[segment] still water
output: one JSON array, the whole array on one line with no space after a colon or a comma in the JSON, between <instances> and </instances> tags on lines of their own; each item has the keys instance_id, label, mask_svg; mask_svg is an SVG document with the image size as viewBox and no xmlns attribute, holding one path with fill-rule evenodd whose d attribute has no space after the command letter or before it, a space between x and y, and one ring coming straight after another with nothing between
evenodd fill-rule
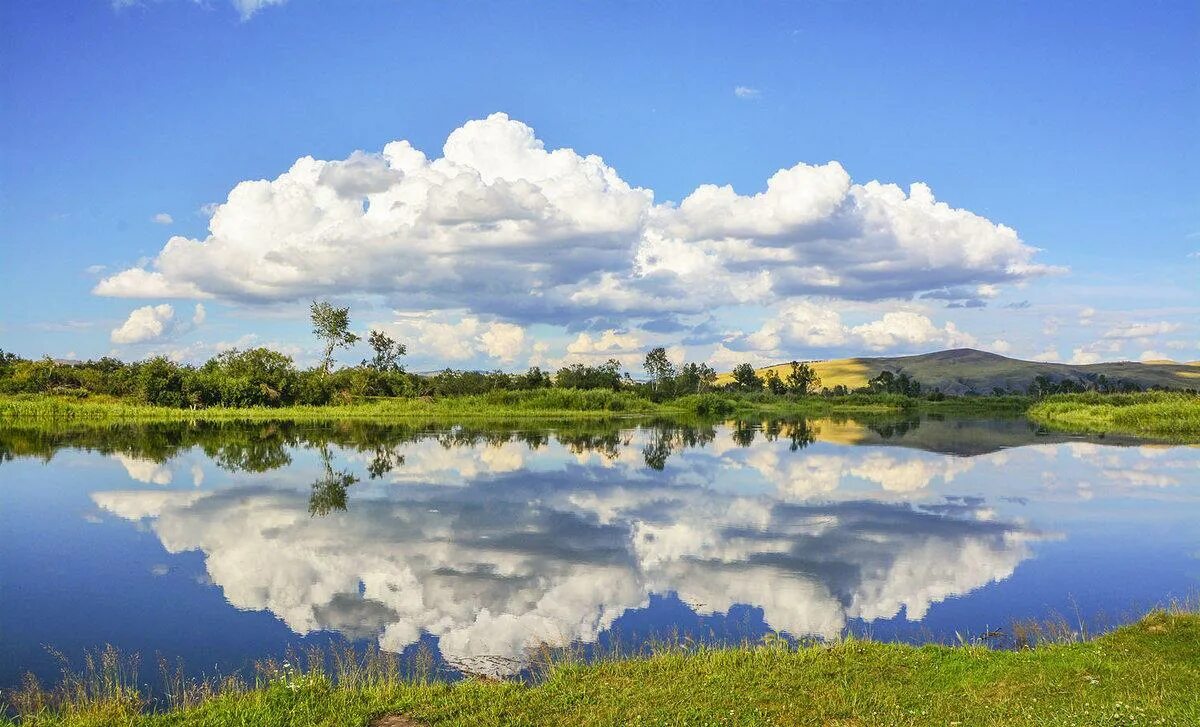
<instances>
[{"instance_id":1,"label":"still water","mask_svg":"<svg viewBox=\"0 0 1200 727\"><path fill-rule=\"evenodd\" d=\"M1022 419L924 419L751 421L692 424L636 421L499 425L206 424L40 430L0 428L0 687L12 686L26 670L53 681L58 669L46 646L74 657L109 642L124 651L183 660L190 672L229 674L295 646L350 641L412 656L420 645L438 655L444 672L519 670L528 647L537 644L634 648L666 637L731 643L775 632L791 637L833 637L849 631L884 639L943 640L1058 613L1093 630L1112 626L1172 597L1194 597L1200 586L1200 448L1044 434Z\"/></svg>"}]
</instances>

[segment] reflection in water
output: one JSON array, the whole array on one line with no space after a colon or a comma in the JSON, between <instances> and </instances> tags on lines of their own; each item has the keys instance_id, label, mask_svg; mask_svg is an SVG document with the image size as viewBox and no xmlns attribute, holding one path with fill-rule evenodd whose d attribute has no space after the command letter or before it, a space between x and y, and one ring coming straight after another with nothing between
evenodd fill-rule
<instances>
[{"instance_id":1,"label":"reflection in water","mask_svg":"<svg viewBox=\"0 0 1200 727\"><path fill-rule=\"evenodd\" d=\"M320 451L324 474L312 483L309 501L309 513L313 516L324 516L333 511L345 511L347 507L347 488L359 481L357 477L345 470L333 471L331 456L327 446L321 446ZM380 468L377 464L378 457L372 463L371 476L376 477L375 470Z\"/></svg>"},{"instance_id":2,"label":"reflection in water","mask_svg":"<svg viewBox=\"0 0 1200 727\"><path fill-rule=\"evenodd\" d=\"M700 616L726 613L743 604L759 609L767 627L793 635L836 636L852 622L898 618L921 621L934 605L1009 578L1050 535L1012 511L1036 497L1080 502L1104 492L1173 493L1186 483L1189 463L1152 448L1120 448L1044 435L1022 420L887 419L846 419L688 423L557 422L542 426L337 423L203 424L37 430L0 429L0 461L36 456L48 462L63 448L97 452L116 462L135 486L105 487L88 492L96 508L127 521L145 524L168 553L200 553L206 577L236 609L272 613L298 635L329 630L399 651L426 635L436 636L441 653L456 664L491 655L515 670L527 647L536 643L593 643L630 609L647 608L655 595L673 594ZM941 491L980 474L1011 469L1016 458L1044 462L1025 483L1005 475L1002 489L984 488L986 496ZM1061 458L1089 466L1086 476L1054 463ZM207 461L222 481L204 484ZM190 487L177 476L190 465Z\"/></svg>"},{"instance_id":3,"label":"reflection in water","mask_svg":"<svg viewBox=\"0 0 1200 727\"><path fill-rule=\"evenodd\" d=\"M532 643L592 643L621 613L647 605L651 594L674 593L701 615L726 612L738 603L760 607L767 626L794 635L836 636L851 619L922 618L931 604L1007 577L1029 553L1037 532L1021 524L994 520L981 500L959 500L926 507L871 501L808 502L808 495L831 493L846 473L906 492L934 476L952 478L957 459L934 473L919 462L899 465L884 454L865 450L857 457L794 453L815 440L820 426L809 422L737 423L726 430L730 443L747 451L743 463L777 485L775 493L740 494L693 483L713 481L730 461L723 451L682 464L674 477L661 476L672 454L718 447L716 427L664 424L640 430L569 431L529 438L518 431L481 433L458 428L424 436L409 430L403 453L393 437L357 442L345 452L360 452L372 477L388 476L405 486L373 489L347 507L348 488L359 479L344 468L335 468L329 442L317 431L297 430L291 441L315 442L322 472L308 495L286 488L247 485L203 492L115 491L93 493L96 505L131 522L147 519L168 552L202 551L210 579L238 609L269 610L299 634L328 630L376 637L384 648L400 651L426 633L437 635L441 651L454 662L487 655L517 659ZM549 472L528 469L522 452L539 451L561 465Z\"/></svg>"}]
</instances>

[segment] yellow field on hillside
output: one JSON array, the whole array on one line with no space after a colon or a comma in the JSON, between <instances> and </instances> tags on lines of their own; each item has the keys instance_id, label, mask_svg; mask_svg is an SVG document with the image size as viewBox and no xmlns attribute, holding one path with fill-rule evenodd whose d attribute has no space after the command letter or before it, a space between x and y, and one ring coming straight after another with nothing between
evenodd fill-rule
<instances>
[{"instance_id":1,"label":"yellow field on hillside","mask_svg":"<svg viewBox=\"0 0 1200 727\"><path fill-rule=\"evenodd\" d=\"M866 385L867 380L878 373L870 368L860 359L834 359L832 360L807 362L814 370L820 378L820 387L832 388L838 385L844 385L851 389L862 387ZM767 371L775 371L783 379L790 373L790 362L757 369L759 376L765 376ZM732 373L718 374L716 382L719 385L732 381Z\"/></svg>"}]
</instances>

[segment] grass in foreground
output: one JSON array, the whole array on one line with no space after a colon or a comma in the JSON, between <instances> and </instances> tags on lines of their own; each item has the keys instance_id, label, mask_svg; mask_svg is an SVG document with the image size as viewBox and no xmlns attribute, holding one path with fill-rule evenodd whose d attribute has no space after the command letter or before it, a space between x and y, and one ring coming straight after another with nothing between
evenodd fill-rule
<instances>
[{"instance_id":1,"label":"grass in foreground","mask_svg":"<svg viewBox=\"0 0 1200 727\"><path fill-rule=\"evenodd\" d=\"M1028 416L1037 423L1056 430L1089 433L1115 433L1164 437L1178 439L1194 439L1200 437L1200 396L1181 393L1153 392L1137 394L1076 394L1052 396L1036 403L1029 409Z\"/></svg>"},{"instance_id":2,"label":"grass in foreground","mask_svg":"<svg viewBox=\"0 0 1200 727\"><path fill-rule=\"evenodd\" d=\"M401 714L422 725L928 725L1200 725L1200 614L1156 612L1092 641L1043 645L1015 651L999 651L977 646L913 646L850 640L830 646L788 647L778 642L731 649L670 650L650 657L554 666L538 685L470 680L453 685L407 683L386 672L357 671L355 678L338 683L319 673L283 673L255 688L231 690L158 715L138 712L136 696L123 691L30 716L18 724L52 727L214 727L227 725L286 726L314 725L363 726L382 714Z\"/></svg>"}]
</instances>

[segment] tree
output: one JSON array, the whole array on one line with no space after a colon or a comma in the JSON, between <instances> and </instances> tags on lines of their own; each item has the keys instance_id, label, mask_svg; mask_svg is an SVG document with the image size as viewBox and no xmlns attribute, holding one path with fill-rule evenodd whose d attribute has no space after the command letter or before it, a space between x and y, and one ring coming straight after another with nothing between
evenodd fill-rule
<instances>
[{"instance_id":1,"label":"tree","mask_svg":"<svg viewBox=\"0 0 1200 727\"><path fill-rule=\"evenodd\" d=\"M749 363L743 363L735 367L732 373L735 385L740 389L746 391L761 391L764 383L761 377L759 377L753 365Z\"/></svg>"},{"instance_id":2,"label":"tree","mask_svg":"<svg viewBox=\"0 0 1200 727\"><path fill-rule=\"evenodd\" d=\"M787 387L774 370L768 370L765 375L765 382L767 390L774 395L781 395L787 393Z\"/></svg>"},{"instance_id":3,"label":"tree","mask_svg":"<svg viewBox=\"0 0 1200 727\"><path fill-rule=\"evenodd\" d=\"M620 390L622 385L621 372L621 363L615 359L609 359L606 363L598 366L588 366L581 363L576 363L570 366L560 368L556 373L554 379L555 386L559 388L594 389L603 389Z\"/></svg>"},{"instance_id":4,"label":"tree","mask_svg":"<svg viewBox=\"0 0 1200 727\"><path fill-rule=\"evenodd\" d=\"M791 361L790 370L784 382L789 393L806 395L820 387L820 379L812 368L806 363Z\"/></svg>"},{"instance_id":5,"label":"tree","mask_svg":"<svg viewBox=\"0 0 1200 727\"><path fill-rule=\"evenodd\" d=\"M360 337L349 331L349 307L337 308L325 301L313 301L310 308L313 327L313 332L325 345L324 354L322 360L322 369L326 374L331 370L333 362L332 354L335 348L348 348L358 341Z\"/></svg>"},{"instance_id":6,"label":"tree","mask_svg":"<svg viewBox=\"0 0 1200 727\"><path fill-rule=\"evenodd\" d=\"M371 330L368 341L374 353L373 357L369 360L364 360L363 364L380 372L397 372L403 370L399 363L399 358L407 353L406 346L392 338L382 331Z\"/></svg>"},{"instance_id":7,"label":"tree","mask_svg":"<svg viewBox=\"0 0 1200 727\"><path fill-rule=\"evenodd\" d=\"M660 390L676 375L675 367L668 358L665 348L660 346L653 349L646 355L643 366L647 373L652 378L655 389Z\"/></svg>"},{"instance_id":8,"label":"tree","mask_svg":"<svg viewBox=\"0 0 1200 727\"><path fill-rule=\"evenodd\" d=\"M675 394L680 395L692 394L704 392L711 388L717 377L717 372L705 363L685 363L675 379Z\"/></svg>"}]
</instances>

